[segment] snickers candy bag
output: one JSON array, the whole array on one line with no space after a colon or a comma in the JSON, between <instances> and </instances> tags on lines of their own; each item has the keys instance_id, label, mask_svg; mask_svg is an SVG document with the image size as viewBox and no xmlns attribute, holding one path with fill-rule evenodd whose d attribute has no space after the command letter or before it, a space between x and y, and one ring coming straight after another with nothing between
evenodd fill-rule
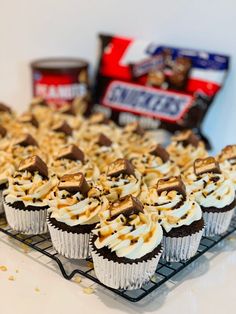
<instances>
[{"instance_id":1,"label":"snickers candy bag","mask_svg":"<svg viewBox=\"0 0 236 314\"><path fill-rule=\"evenodd\" d=\"M151 42L119 37L119 36L100 35L100 54L96 79L95 102L107 110L107 115L121 125L138 120L149 129L158 127L173 133L178 130L195 129L197 134L205 141L207 148L211 148L209 142L201 133L201 124L215 96L223 84L229 68L229 57L204 51L176 48L162 45Z\"/></svg>"}]
</instances>

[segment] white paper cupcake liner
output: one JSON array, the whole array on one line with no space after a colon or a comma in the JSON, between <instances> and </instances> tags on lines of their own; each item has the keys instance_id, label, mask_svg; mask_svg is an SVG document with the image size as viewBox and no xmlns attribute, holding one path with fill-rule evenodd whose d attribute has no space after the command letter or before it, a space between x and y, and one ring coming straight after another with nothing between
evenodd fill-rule
<instances>
[{"instance_id":1,"label":"white paper cupcake liner","mask_svg":"<svg viewBox=\"0 0 236 314\"><path fill-rule=\"evenodd\" d=\"M95 250L91 244L91 253L94 265L95 273L100 282L109 287L116 289L124 289L131 290L140 288L144 284L148 282L155 272L162 253L162 248L160 253L149 260L136 263L135 264L135 260L132 264L121 263L110 260L102 256Z\"/></svg>"},{"instance_id":2,"label":"white paper cupcake liner","mask_svg":"<svg viewBox=\"0 0 236 314\"><path fill-rule=\"evenodd\" d=\"M4 201L3 202L5 211L8 224L14 230L19 232L23 234L30 234L34 235L41 234L48 232L47 223L46 224L47 211L46 209L38 210L26 210L16 209L11 206Z\"/></svg>"},{"instance_id":3,"label":"white paper cupcake liner","mask_svg":"<svg viewBox=\"0 0 236 314\"><path fill-rule=\"evenodd\" d=\"M172 237L164 236L163 239L163 253L162 258L167 261L170 262L176 262L188 260L196 254L198 248L203 234L204 228L198 232L188 236L180 237Z\"/></svg>"},{"instance_id":4,"label":"white paper cupcake liner","mask_svg":"<svg viewBox=\"0 0 236 314\"><path fill-rule=\"evenodd\" d=\"M234 213L235 208L226 212L203 212L203 217L205 224L204 236L212 236L221 234L227 231Z\"/></svg>"},{"instance_id":5,"label":"white paper cupcake liner","mask_svg":"<svg viewBox=\"0 0 236 314\"><path fill-rule=\"evenodd\" d=\"M64 231L53 225L47 217L47 221L50 234L52 241L52 243L56 251L60 254L68 258L73 259L85 259L89 257L90 257L89 241L90 237L90 233L81 234Z\"/></svg>"},{"instance_id":6,"label":"white paper cupcake liner","mask_svg":"<svg viewBox=\"0 0 236 314\"><path fill-rule=\"evenodd\" d=\"M1 194L3 194L3 190L0 189L0 214L4 213L3 199L3 195Z\"/></svg>"}]
</instances>

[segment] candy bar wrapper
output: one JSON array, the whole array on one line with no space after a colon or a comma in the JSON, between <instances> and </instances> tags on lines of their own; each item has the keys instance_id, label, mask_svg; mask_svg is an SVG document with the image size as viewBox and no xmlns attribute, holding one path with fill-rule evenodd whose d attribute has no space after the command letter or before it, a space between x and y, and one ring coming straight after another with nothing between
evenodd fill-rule
<instances>
[{"instance_id":1,"label":"candy bar wrapper","mask_svg":"<svg viewBox=\"0 0 236 314\"><path fill-rule=\"evenodd\" d=\"M234 209L224 212L216 213L218 212L203 212L203 217L205 224L204 236L212 236L221 234L227 231L234 213L235 209Z\"/></svg>"},{"instance_id":2,"label":"candy bar wrapper","mask_svg":"<svg viewBox=\"0 0 236 314\"><path fill-rule=\"evenodd\" d=\"M155 272L162 253L162 248L160 253L155 256L149 260L145 260L141 262L129 264L125 263L121 263L105 258L98 253L91 244L91 253L94 265L95 273L100 282L109 287L116 289L121 289L132 290L140 288L144 284L148 282Z\"/></svg>"},{"instance_id":3,"label":"candy bar wrapper","mask_svg":"<svg viewBox=\"0 0 236 314\"><path fill-rule=\"evenodd\" d=\"M65 231L62 230L52 224L48 218L47 220L48 226L53 245L56 251L60 254L68 258L73 259L85 259L89 257L90 255L89 245L90 233L83 234L73 233Z\"/></svg>"},{"instance_id":4,"label":"candy bar wrapper","mask_svg":"<svg viewBox=\"0 0 236 314\"><path fill-rule=\"evenodd\" d=\"M16 209L14 208L9 204L4 201L3 202L5 211L8 224L14 230L19 232L23 234L28 234L32 235L43 234L47 232L48 232L48 230L46 222L47 213L47 209L35 210L26 210Z\"/></svg>"},{"instance_id":5,"label":"candy bar wrapper","mask_svg":"<svg viewBox=\"0 0 236 314\"><path fill-rule=\"evenodd\" d=\"M4 213L3 198L3 190L0 190L0 214Z\"/></svg>"},{"instance_id":6,"label":"candy bar wrapper","mask_svg":"<svg viewBox=\"0 0 236 314\"><path fill-rule=\"evenodd\" d=\"M198 232L188 236L182 237L168 237L164 236L163 239L163 243L164 249L162 257L165 260L169 262L176 262L188 260L196 254L198 248L203 234L204 228Z\"/></svg>"},{"instance_id":7,"label":"candy bar wrapper","mask_svg":"<svg viewBox=\"0 0 236 314\"><path fill-rule=\"evenodd\" d=\"M171 132L194 128L198 134L208 143L201 133L201 124L216 95L223 85L229 69L229 56L193 49L186 49L168 46L158 43L113 35L99 34L100 47L95 89L95 99L96 109L104 112L121 125L137 120L142 126L151 129L161 128Z\"/></svg>"}]
</instances>

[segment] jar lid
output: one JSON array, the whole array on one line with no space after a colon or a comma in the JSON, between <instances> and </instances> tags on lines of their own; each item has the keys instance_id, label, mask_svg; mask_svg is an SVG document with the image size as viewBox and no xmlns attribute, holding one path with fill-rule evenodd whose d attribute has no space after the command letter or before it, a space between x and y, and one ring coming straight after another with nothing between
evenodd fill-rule
<instances>
[{"instance_id":1,"label":"jar lid","mask_svg":"<svg viewBox=\"0 0 236 314\"><path fill-rule=\"evenodd\" d=\"M72 58L60 58L56 57L54 58L48 58L36 60L31 63L31 67L34 69L41 70L47 70L51 71L60 70L72 70L84 68L88 67L88 62L82 59Z\"/></svg>"}]
</instances>

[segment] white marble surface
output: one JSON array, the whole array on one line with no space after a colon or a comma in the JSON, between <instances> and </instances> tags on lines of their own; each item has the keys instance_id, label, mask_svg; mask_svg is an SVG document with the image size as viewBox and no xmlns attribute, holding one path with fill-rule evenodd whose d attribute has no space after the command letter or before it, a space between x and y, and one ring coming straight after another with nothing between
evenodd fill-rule
<instances>
[{"instance_id":1,"label":"white marble surface","mask_svg":"<svg viewBox=\"0 0 236 314\"><path fill-rule=\"evenodd\" d=\"M89 295L83 292L84 287L90 286L90 282L84 278L80 284L64 280L56 269L52 269L48 259L35 252L25 252L22 248L15 244L4 235L0 233L0 266L5 265L9 269L5 272L0 271L0 314L52 314L79 313L83 314L92 313L100 314L131 313L156 313L161 314L174 313L189 314L236 313L236 235L234 234L229 237L210 253L202 257L180 275L176 276L172 282L143 302L136 304L132 304L94 286L95 292ZM14 281L8 280L11 275L15 277Z\"/></svg>"}]
</instances>

